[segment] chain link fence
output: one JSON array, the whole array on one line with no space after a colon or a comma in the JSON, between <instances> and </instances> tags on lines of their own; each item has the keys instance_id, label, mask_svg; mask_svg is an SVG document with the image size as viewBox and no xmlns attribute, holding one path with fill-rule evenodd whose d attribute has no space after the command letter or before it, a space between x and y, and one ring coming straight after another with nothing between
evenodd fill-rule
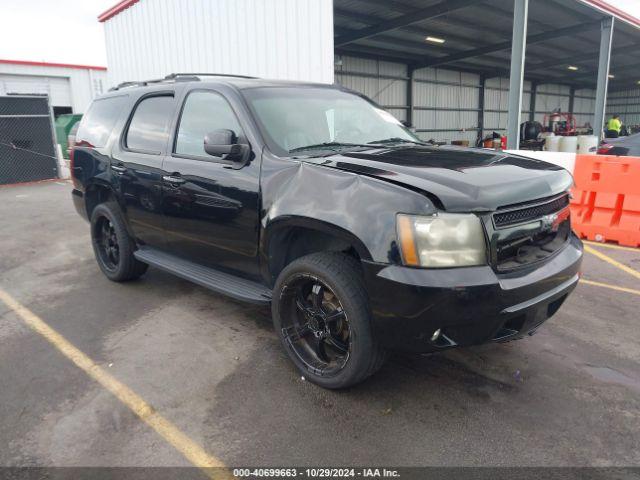
<instances>
[{"instance_id":1,"label":"chain link fence","mask_svg":"<svg viewBox=\"0 0 640 480\"><path fill-rule=\"evenodd\" d=\"M19 95L0 96L0 184L8 184L35 181L54 178L58 176L57 162L51 112L47 96Z\"/></svg>"}]
</instances>

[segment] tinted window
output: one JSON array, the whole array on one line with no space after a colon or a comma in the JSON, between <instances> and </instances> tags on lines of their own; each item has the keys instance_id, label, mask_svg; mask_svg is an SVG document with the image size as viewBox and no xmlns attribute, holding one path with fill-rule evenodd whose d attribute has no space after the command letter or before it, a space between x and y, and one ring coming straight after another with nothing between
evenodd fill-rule
<instances>
[{"instance_id":1,"label":"tinted window","mask_svg":"<svg viewBox=\"0 0 640 480\"><path fill-rule=\"evenodd\" d=\"M126 105L127 96L116 96L97 100L93 102L89 110L84 116L78 128L78 132L77 136L78 140L89 144L95 147L104 147L116 122L122 113Z\"/></svg>"},{"instance_id":2,"label":"tinted window","mask_svg":"<svg viewBox=\"0 0 640 480\"><path fill-rule=\"evenodd\" d=\"M185 102L178 130L175 152L179 154L193 156L208 156L204 150L204 138L207 133L220 129L231 129L238 135L242 137L243 133L235 115L227 101L220 95L214 92L196 91L188 95Z\"/></svg>"},{"instance_id":3,"label":"tinted window","mask_svg":"<svg viewBox=\"0 0 640 480\"><path fill-rule=\"evenodd\" d=\"M174 98L171 96L155 96L143 99L137 106L130 123L126 138L126 145L128 149L158 154L162 152L168 138L168 131L174 104Z\"/></svg>"}]
</instances>

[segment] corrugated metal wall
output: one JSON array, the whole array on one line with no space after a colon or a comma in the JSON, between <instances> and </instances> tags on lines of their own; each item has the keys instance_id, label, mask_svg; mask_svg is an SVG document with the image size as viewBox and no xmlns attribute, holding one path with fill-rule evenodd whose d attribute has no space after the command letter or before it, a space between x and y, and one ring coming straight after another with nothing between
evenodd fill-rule
<instances>
[{"instance_id":1,"label":"corrugated metal wall","mask_svg":"<svg viewBox=\"0 0 640 480\"><path fill-rule=\"evenodd\" d=\"M102 70L48 66L41 66L0 63L0 94L10 93L37 94L45 93L49 95L54 106L70 106L75 113L84 113L94 98L107 90L106 72Z\"/></svg>"},{"instance_id":2,"label":"corrugated metal wall","mask_svg":"<svg viewBox=\"0 0 640 480\"><path fill-rule=\"evenodd\" d=\"M336 66L335 75L335 82L344 86L363 93L383 106L400 120L407 120L407 66L402 64L349 57L341 57Z\"/></svg>"},{"instance_id":3,"label":"corrugated metal wall","mask_svg":"<svg viewBox=\"0 0 640 480\"><path fill-rule=\"evenodd\" d=\"M593 120L595 109L595 98L596 92L592 89L580 89L575 91L574 100L574 113L577 125L593 124Z\"/></svg>"},{"instance_id":4,"label":"corrugated metal wall","mask_svg":"<svg viewBox=\"0 0 640 480\"><path fill-rule=\"evenodd\" d=\"M438 69L422 69L416 71L414 75L414 86L413 95L415 107L414 124L418 130L418 135L425 140L432 139L437 141L468 140L472 146L477 138L479 86L480 79L477 75Z\"/></svg>"},{"instance_id":5,"label":"corrugated metal wall","mask_svg":"<svg viewBox=\"0 0 640 480\"><path fill-rule=\"evenodd\" d=\"M268 78L312 81L333 83L333 11L332 0L219 0L213 2L209 0L142 0L105 22L106 45L110 84L116 84L124 81L160 78L172 72L209 72L251 75Z\"/></svg>"},{"instance_id":6,"label":"corrugated metal wall","mask_svg":"<svg viewBox=\"0 0 640 480\"><path fill-rule=\"evenodd\" d=\"M614 114L619 114L623 123L630 126L640 126L640 89L636 88L612 93L609 96L607 108L607 118Z\"/></svg>"},{"instance_id":7,"label":"corrugated metal wall","mask_svg":"<svg viewBox=\"0 0 640 480\"><path fill-rule=\"evenodd\" d=\"M485 133L491 133L493 130L504 135L507 127L509 82L509 78L491 78L486 80L485 87L485 102L484 129ZM531 92L531 82L525 81L523 85L522 110L522 121L529 120Z\"/></svg>"},{"instance_id":8,"label":"corrugated metal wall","mask_svg":"<svg viewBox=\"0 0 640 480\"><path fill-rule=\"evenodd\" d=\"M414 119L413 124L421 138L439 141L468 140L472 146L477 139L479 123L479 97L481 88L479 75L442 69L422 69L415 72L413 96L414 106ZM409 81L407 65L339 55L336 59L335 74L337 83L368 95L401 120L406 120L408 108L407 85ZM485 110L483 121L485 135L495 131L502 133L506 131L509 82L508 78L492 78L485 81L484 106ZM534 119L542 123L545 115L558 108L565 112L570 110L570 87L553 84L540 84L537 88ZM577 125L582 126L593 121L595 94L594 90L576 90L574 94L574 109ZM522 121L528 120L530 115L532 82L524 81ZM640 124L640 90L638 90L636 110Z\"/></svg>"}]
</instances>

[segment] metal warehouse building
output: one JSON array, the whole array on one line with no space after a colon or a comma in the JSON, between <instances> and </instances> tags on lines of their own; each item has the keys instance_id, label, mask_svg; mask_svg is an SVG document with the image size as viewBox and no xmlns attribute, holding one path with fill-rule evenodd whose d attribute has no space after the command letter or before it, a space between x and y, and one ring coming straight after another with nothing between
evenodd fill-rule
<instances>
[{"instance_id":1,"label":"metal warehouse building","mask_svg":"<svg viewBox=\"0 0 640 480\"><path fill-rule=\"evenodd\" d=\"M640 50L640 21L600 0L278 0L124 0L98 17L105 25L110 84L161 77L172 72L219 72L323 82L336 82L367 94L399 118L412 124L423 139L474 141L493 131L508 134L510 148L517 147L519 121L532 120L543 121L545 115L557 109L574 115L578 125L601 131L605 110L622 114L626 124L640 123Z\"/></svg>"},{"instance_id":2,"label":"metal warehouse building","mask_svg":"<svg viewBox=\"0 0 640 480\"><path fill-rule=\"evenodd\" d=\"M55 115L66 113L84 113L94 97L106 91L106 68L98 66L79 65L11 60L0 60L0 95L48 95L50 104Z\"/></svg>"}]
</instances>

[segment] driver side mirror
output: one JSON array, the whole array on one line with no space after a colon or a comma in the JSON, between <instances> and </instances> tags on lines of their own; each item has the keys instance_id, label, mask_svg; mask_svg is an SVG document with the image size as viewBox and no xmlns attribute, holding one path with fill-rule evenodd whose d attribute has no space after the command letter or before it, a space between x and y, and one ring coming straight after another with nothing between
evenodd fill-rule
<instances>
[{"instance_id":1,"label":"driver side mirror","mask_svg":"<svg viewBox=\"0 0 640 480\"><path fill-rule=\"evenodd\" d=\"M224 160L235 162L241 162L247 157L247 153L249 149L248 145L238 144L238 138L234 131L227 129L220 129L206 134L204 138L204 149L207 154L218 157Z\"/></svg>"}]
</instances>

